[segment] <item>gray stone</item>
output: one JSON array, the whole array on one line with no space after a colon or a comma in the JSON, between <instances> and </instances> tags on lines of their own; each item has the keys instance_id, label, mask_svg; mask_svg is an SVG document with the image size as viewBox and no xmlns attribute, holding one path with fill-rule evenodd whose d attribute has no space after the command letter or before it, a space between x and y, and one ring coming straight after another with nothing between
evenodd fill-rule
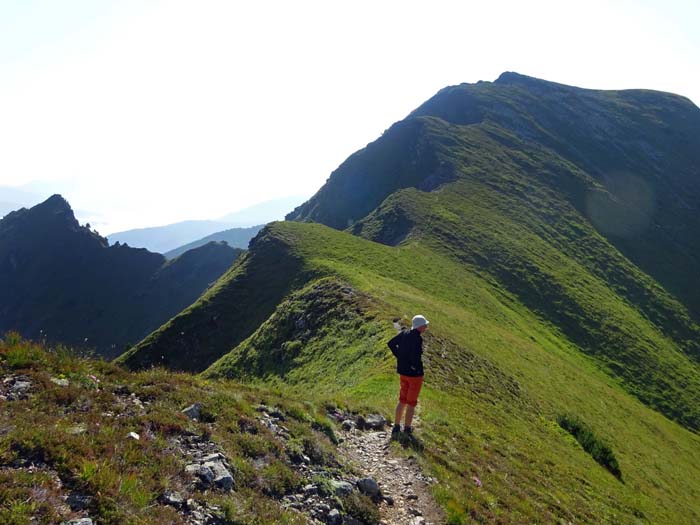
<instances>
[{"instance_id":1,"label":"gray stone","mask_svg":"<svg viewBox=\"0 0 700 525\"><path fill-rule=\"evenodd\" d=\"M31 387L31 382L28 381L18 380L13 385L10 390L11 392L16 393L26 393Z\"/></svg>"},{"instance_id":2,"label":"gray stone","mask_svg":"<svg viewBox=\"0 0 700 525\"><path fill-rule=\"evenodd\" d=\"M66 387L69 386L69 380L64 378L55 378L54 377L50 378L51 382L57 385L62 387Z\"/></svg>"},{"instance_id":3,"label":"gray stone","mask_svg":"<svg viewBox=\"0 0 700 525\"><path fill-rule=\"evenodd\" d=\"M353 487L350 483L345 481L341 481L331 480L330 483L336 496L342 497L349 495L353 491Z\"/></svg>"},{"instance_id":4,"label":"gray stone","mask_svg":"<svg viewBox=\"0 0 700 525\"><path fill-rule=\"evenodd\" d=\"M187 407L181 411L191 419L195 420L199 420L201 416L201 411L202 405L199 403L195 403Z\"/></svg>"},{"instance_id":5,"label":"gray stone","mask_svg":"<svg viewBox=\"0 0 700 525\"><path fill-rule=\"evenodd\" d=\"M226 459L224 455L220 453L216 453L210 454L203 457L202 460L203 463L209 462L222 461Z\"/></svg>"},{"instance_id":6,"label":"gray stone","mask_svg":"<svg viewBox=\"0 0 700 525\"><path fill-rule=\"evenodd\" d=\"M354 425L354 422L351 420L347 419L343 421L341 425L342 429L348 431L352 429Z\"/></svg>"},{"instance_id":7,"label":"gray stone","mask_svg":"<svg viewBox=\"0 0 700 525\"><path fill-rule=\"evenodd\" d=\"M309 484L305 486L304 485L303 490L304 494L308 496L314 495L318 493L318 489L315 485L311 484Z\"/></svg>"},{"instance_id":8,"label":"gray stone","mask_svg":"<svg viewBox=\"0 0 700 525\"><path fill-rule=\"evenodd\" d=\"M61 525L93 525L93 523L92 519L88 518L79 518L81 519L76 519L68 521L64 521Z\"/></svg>"},{"instance_id":9,"label":"gray stone","mask_svg":"<svg viewBox=\"0 0 700 525\"><path fill-rule=\"evenodd\" d=\"M278 419L280 421L286 421L286 417L278 408L274 408L273 410L269 412L269 415L274 418Z\"/></svg>"},{"instance_id":10,"label":"gray stone","mask_svg":"<svg viewBox=\"0 0 700 525\"><path fill-rule=\"evenodd\" d=\"M347 515L343 517L343 525L364 525L364 522L361 521L356 518L355 518L351 516Z\"/></svg>"},{"instance_id":11,"label":"gray stone","mask_svg":"<svg viewBox=\"0 0 700 525\"><path fill-rule=\"evenodd\" d=\"M215 478L215 475L211 468L207 465L194 464L190 464L185 467L185 471L190 474L199 478L199 479L205 487L211 485Z\"/></svg>"},{"instance_id":12,"label":"gray stone","mask_svg":"<svg viewBox=\"0 0 700 525\"><path fill-rule=\"evenodd\" d=\"M227 490L233 489L234 481L231 474L221 461L211 461L204 463L203 467L208 468L212 471L214 476L213 480L217 487Z\"/></svg>"},{"instance_id":13,"label":"gray stone","mask_svg":"<svg viewBox=\"0 0 700 525\"><path fill-rule=\"evenodd\" d=\"M127 438L130 439L138 441L140 440L140 437L138 433L132 431L127 434Z\"/></svg>"},{"instance_id":14,"label":"gray stone","mask_svg":"<svg viewBox=\"0 0 700 525\"><path fill-rule=\"evenodd\" d=\"M165 504L179 509L184 505L184 499L182 495L176 491L166 490L161 497L161 501Z\"/></svg>"},{"instance_id":15,"label":"gray stone","mask_svg":"<svg viewBox=\"0 0 700 525\"><path fill-rule=\"evenodd\" d=\"M360 491L365 494L373 498L380 494L380 490L379 486L375 480L371 478L363 478L357 481L357 485Z\"/></svg>"},{"instance_id":16,"label":"gray stone","mask_svg":"<svg viewBox=\"0 0 700 525\"><path fill-rule=\"evenodd\" d=\"M78 511L87 509L91 505L92 501L92 497L88 495L76 492L72 492L67 496L66 501L67 505L74 511Z\"/></svg>"},{"instance_id":17,"label":"gray stone","mask_svg":"<svg viewBox=\"0 0 700 525\"><path fill-rule=\"evenodd\" d=\"M393 506L394 504L394 500L392 496L386 495L384 497L384 501L388 504L386 505Z\"/></svg>"},{"instance_id":18,"label":"gray stone","mask_svg":"<svg viewBox=\"0 0 700 525\"><path fill-rule=\"evenodd\" d=\"M376 414L371 414L366 417L364 421L365 427L374 430L383 430L388 423L388 421L382 415Z\"/></svg>"},{"instance_id":19,"label":"gray stone","mask_svg":"<svg viewBox=\"0 0 700 525\"><path fill-rule=\"evenodd\" d=\"M338 510L337 509L333 509L327 514L326 519L326 523L328 523L328 525L342 525L342 518Z\"/></svg>"},{"instance_id":20,"label":"gray stone","mask_svg":"<svg viewBox=\"0 0 700 525\"><path fill-rule=\"evenodd\" d=\"M416 517L415 517L410 520L409 525L425 525L425 523L426 523L424 518L420 516Z\"/></svg>"}]
</instances>

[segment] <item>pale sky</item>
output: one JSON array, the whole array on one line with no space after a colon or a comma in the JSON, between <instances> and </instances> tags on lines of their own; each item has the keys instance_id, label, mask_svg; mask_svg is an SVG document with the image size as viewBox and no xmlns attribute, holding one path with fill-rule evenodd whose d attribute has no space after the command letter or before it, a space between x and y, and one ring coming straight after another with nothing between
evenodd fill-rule
<instances>
[{"instance_id":1,"label":"pale sky","mask_svg":"<svg viewBox=\"0 0 700 525\"><path fill-rule=\"evenodd\" d=\"M104 234L127 228L159 225L186 219L214 218L255 203L288 195L312 195L341 162L446 85L495 79L504 71L513 71L566 84L605 89L645 88L676 92L700 104L700 2L694 1L448 1L263 1L253 2L194 0L0 0L0 185L17 186L35 181L60 192Z\"/></svg>"}]
</instances>

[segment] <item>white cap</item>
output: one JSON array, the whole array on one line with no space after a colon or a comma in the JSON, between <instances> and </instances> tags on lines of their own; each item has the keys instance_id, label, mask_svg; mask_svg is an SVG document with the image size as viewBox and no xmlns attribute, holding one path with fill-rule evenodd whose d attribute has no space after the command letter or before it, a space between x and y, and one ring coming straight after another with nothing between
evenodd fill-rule
<instances>
[{"instance_id":1,"label":"white cap","mask_svg":"<svg viewBox=\"0 0 700 525\"><path fill-rule=\"evenodd\" d=\"M413 317L412 322L412 328L414 329L418 328L422 326L426 326L430 323L429 322L423 315L417 315Z\"/></svg>"}]
</instances>

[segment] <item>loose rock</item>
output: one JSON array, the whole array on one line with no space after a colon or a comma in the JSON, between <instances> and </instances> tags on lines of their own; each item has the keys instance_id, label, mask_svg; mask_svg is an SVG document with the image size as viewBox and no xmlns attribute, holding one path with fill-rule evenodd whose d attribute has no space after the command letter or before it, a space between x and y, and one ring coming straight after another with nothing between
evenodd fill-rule
<instances>
[{"instance_id":1,"label":"loose rock","mask_svg":"<svg viewBox=\"0 0 700 525\"><path fill-rule=\"evenodd\" d=\"M373 498L378 496L380 494L380 490L379 486L375 480L371 478L363 478L357 481L357 485L360 491L368 496Z\"/></svg>"},{"instance_id":2,"label":"loose rock","mask_svg":"<svg viewBox=\"0 0 700 525\"><path fill-rule=\"evenodd\" d=\"M202 405L199 403L194 403L181 411L191 419L195 420L199 420L201 416L201 411Z\"/></svg>"},{"instance_id":3,"label":"loose rock","mask_svg":"<svg viewBox=\"0 0 700 525\"><path fill-rule=\"evenodd\" d=\"M338 510L336 509L332 509L327 515L326 519L326 523L328 523L328 525L342 525L343 520Z\"/></svg>"},{"instance_id":4,"label":"loose rock","mask_svg":"<svg viewBox=\"0 0 700 525\"><path fill-rule=\"evenodd\" d=\"M223 464L221 461L211 461L204 463L203 467L211 470L214 476L213 480L217 487L226 490L232 489L234 485L234 481L232 476L228 469Z\"/></svg>"},{"instance_id":5,"label":"loose rock","mask_svg":"<svg viewBox=\"0 0 700 525\"><path fill-rule=\"evenodd\" d=\"M331 485L333 488L335 495L341 497L349 495L353 490L353 486L349 483L345 481L340 481L332 480Z\"/></svg>"},{"instance_id":6,"label":"loose rock","mask_svg":"<svg viewBox=\"0 0 700 525\"><path fill-rule=\"evenodd\" d=\"M168 490L161 496L161 500L164 504L180 509L184 504L184 500L181 494L178 492Z\"/></svg>"},{"instance_id":7,"label":"loose rock","mask_svg":"<svg viewBox=\"0 0 700 525\"><path fill-rule=\"evenodd\" d=\"M75 511L79 511L87 509L92 503L92 497L88 495L76 492L72 492L67 496L66 501L71 510Z\"/></svg>"}]
</instances>

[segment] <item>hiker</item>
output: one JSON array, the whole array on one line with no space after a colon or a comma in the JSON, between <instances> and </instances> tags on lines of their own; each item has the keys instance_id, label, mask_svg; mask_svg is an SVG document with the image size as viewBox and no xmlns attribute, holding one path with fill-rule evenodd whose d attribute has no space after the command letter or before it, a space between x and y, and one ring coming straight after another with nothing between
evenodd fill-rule
<instances>
[{"instance_id":1,"label":"hiker","mask_svg":"<svg viewBox=\"0 0 700 525\"><path fill-rule=\"evenodd\" d=\"M412 421L420 390L423 382L422 345L422 339L421 335L428 327L429 321L422 315L415 315L412 320L412 329L402 331L388 342L388 346L397 360L397 372L400 376L400 389L399 402L396 408L392 435L398 434L401 430L400 423L405 409L404 433L412 434Z\"/></svg>"}]
</instances>

